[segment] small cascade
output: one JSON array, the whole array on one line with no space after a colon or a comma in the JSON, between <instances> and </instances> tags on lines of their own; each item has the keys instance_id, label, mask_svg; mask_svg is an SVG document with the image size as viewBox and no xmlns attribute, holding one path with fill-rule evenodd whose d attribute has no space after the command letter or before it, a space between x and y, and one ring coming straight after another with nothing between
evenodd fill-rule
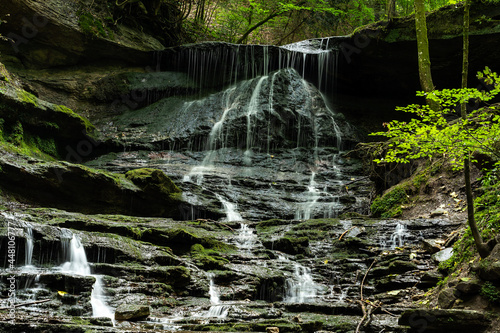
<instances>
[{"instance_id":1,"label":"small cascade","mask_svg":"<svg viewBox=\"0 0 500 333\"><path fill-rule=\"evenodd\" d=\"M312 171L308 187L307 195L308 201L298 208L295 215L295 220L306 220L311 219L311 213L316 205L317 202L321 195L319 191L316 187L317 184L314 179L315 179L316 173Z\"/></svg>"},{"instance_id":2,"label":"small cascade","mask_svg":"<svg viewBox=\"0 0 500 333\"><path fill-rule=\"evenodd\" d=\"M34 243L33 232L31 225L28 224L24 229L26 242L25 245L25 268L33 268L32 262L33 252Z\"/></svg>"},{"instance_id":3,"label":"small cascade","mask_svg":"<svg viewBox=\"0 0 500 333\"><path fill-rule=\"evenodd\" d=\"M284 301L290 303L307 303L315 300L320 289L320 286L316 283L314 281L311 274L311 269L307 267L303 266L299 264L295 264L295 269L294 273L293 278L286 280L285 291L285 296Z\"/></svg>"},{"instance_id":4,"label":"small cascade","mask_svg":"<svg viewBox=\"0 0 500 333\"><path fill-rule=\"evenodd\" d=\"M249 252L254 248L258 240L257 236L249 226L249 225L245 223L241 223L240 225L240 229L237 238L237 244L239 249L248 253Z\"/></svg>"},{"instance_id":5,"label":"small cascade","mask_svg":"<svg viewBox=\"0 0 500 333\"><path fill-rule=\"evenodd\" d=\"M96 279L91 295L91 303L93 311L93 317L104 317L111 318L114 325L114 314L111 308L106 304L105 300L105 296L103 292L104 290L102 280L102 276L97 275L93 275Z\"/></svg>"},{"instance_id":6,"label":"small cascade","mask_svg":"<svg viewBox=\"0 0 500 333\"><path fill-rule=\"evenodd\" d=\"M391 250L393 250L397 247L400 247L404 245L405 238L410 235L407 229L407 228L404 224L398 223L396 226L394 233L391 236Z\"/></svg>"},{"instance_id":7,"label":"small cascade","mask_svg":"<svg viewBox=\"0 0 500 333\"><path fill-rule=\"evenodd\" d=\"M203 182L203 177L204 173L210 171L217 159L218 149L227 147L227 140L223 134L224 124L229 113L233 110L240 104L239 97L235 95L236 87L225 90L223 95L222 102L223 112L221 118L213 126L209 135L208 142L208 151L200 166L197 166L192 169L189 174L184 176L183 181L186 182L195 180L196 183L201 186ZM189 113L189 108L195 103L188 101L186 109ZM249 81L244 84L245 87L251 83L251 81Z\"/></svg>"},{"instance_id":8,"label":"small cascade","mask_svg":"<svg viewBox=\"0 0 500 333\"><path fill-rule=\"evenodd\" d=\"M229 306L221 304L220 299L219 292L214 282L214 276L209 273L209 280L210 278L209 287L209 291L211 306L208 311L204 316L208 318L214 318L223 319L227 317L229 310Z\"/></svg>"},{"instance_id":9,"label":"small cascade","mask_svg":"<svg viewBox=\"0 0 500 333\"><path fill-rule=\"evenodd\" d=\"M91 274L90 266L89 266L84 248L77 236L74 233L71 240L69 243L69 261L65 262L61 267L61 271L86 276L92 275Z\"/></svg>"},{"instance_id":10,"label":"small cascade","mask_svg":"<svg viewBox=\"0 0 500 333\"><path fill-rule=\"evenodd\" d=\"M253 119L260 109L259 106L259 98L263 82L265 80L269 77L267 76L262 76L259 80L253 92L249 103L246 118L247 116L247 129L246 146L246 150L244 154L244 161L245 165L250 166L252 163L253 134L254 130Z\"/></svg>"},{"instance_id":11,"label":"small cascade","mask_svg":"<svg viewBox=\"0 0 500 333\"><path fill-rule=\"evenodd\" d=\"M338 197L328 192L328 189L325 185L323 188L315 181L316 173L312 171L309 183L307 187L308 191L305 193L306 201L302 203L298 204L295 215L295 220L306 220L319 217L328 218L332 218L336 217L341 206L338 200ZM320 210L322 214L318 213Z\"/></svg>"},{"instance_id":12,"label":"small cascade","mask_svg":"<svg viewBox=\"0 0 500 333\"><path fill-rule=\"evenodd\" d=\"M224 210L226 214L226 220L229 221L242 221L243 219L239 212L237 210L237 205L226 200L220 195L216 193L216 196L219 201L223 204Z\"/></svg>"},{"instance_id":13,"label":"small cascade","mask_svg":"<svg viewBox=\"0 0 500 333\"><path fill-rule=\"evenodd\" d=\"M74 233L69 244L69 261L65 262L60 268L64 272L86 276L91 276L95 277L96 281L93 286L93 289L91 295L91 303L93 311L93 317L107 317L111 319L114 325L115 324L113 311L106 304L104 297L104 293L102 281L102 277L98 275L92 275L90 267L87 260L85 250L78 237Z\"/></svg>"}]
</instances>

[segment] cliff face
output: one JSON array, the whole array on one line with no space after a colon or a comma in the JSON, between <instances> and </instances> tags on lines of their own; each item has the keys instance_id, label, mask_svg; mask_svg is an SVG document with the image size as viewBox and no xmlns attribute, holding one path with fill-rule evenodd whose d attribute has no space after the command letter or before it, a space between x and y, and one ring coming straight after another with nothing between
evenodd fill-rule
<instances>
[{"instance_id":1,"label":"cliff face","mask_svg":"<svg viewBox=\"0 0 500 333\"><path fill-rule=\"evenodd\" d=\"M97 3L87 0L69 1L53 0L43 1L21 0L4 0L0 9L0 15L6 22L0 26L0 33L11 39L11 43L3 44L0 50L3 55L9 55L18 57L26 67L35 68L46 68L58 66L65 66L98 61L119 61L131 64L144 63L149 57L147 51L161 50L167 45L178 42L173 38L166 38L161 29L153 25L159 20L159 15L154 16L153 13L134 13L134 7L127 5L120 7L116 6L115 1L101 1ZM169 27L172 35L178 34L179 27Z\"/></svg>"},{"instance_id":2,"label":"cliff face","mask_svg":"<svg viewBox=\"0 0 500 333\"><path fill-rule=\"evenodd\" d=\"M414 96L414 92L420 89L418 76L417 51L414 16L411 16L372 24L357 31L341 45L339 72L339 91L350 94L393 96ZM427 21L433 79L437 89L460 87L462 54L463 5L452 5L428 14ZM500 70L500 61L497 56L500 46L500 7L476 3L471 6L470 19L470 47L469 62L470 84L475 85L479 83L475 77L476 73L488 66L495 71Z\"/></svg>"}]
</instances>

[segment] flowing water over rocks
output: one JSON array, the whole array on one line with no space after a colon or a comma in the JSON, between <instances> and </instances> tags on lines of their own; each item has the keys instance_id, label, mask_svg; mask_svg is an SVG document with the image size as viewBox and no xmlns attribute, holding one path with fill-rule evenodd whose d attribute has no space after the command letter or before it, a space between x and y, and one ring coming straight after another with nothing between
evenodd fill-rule
<instances>
[{"instance_id":1,"label":"flowing water over rocks","mask_svg":"<svg viewBox=\"0 0 500 333\"><path fill-rule=\"evenodd\" d=\"M25 260L10 267L6 260L0 274L2 286L6 288L13 273L19 301L41 300L45 302L17 310L18 324L0 321L0 329L11 332L25 329L35 315L40 330L57 331L78 325L77 333L93 328L104 332L142 332L166 330L206 331L265 331L267 327L277 327L283 332L354 331L362 314L357 302L362 286L365 294L382 302L391 314L398 315L440 279L431 256L417 246L420 239L436 238L456 228L459 223L444 219L387 220L367 218L373 184L366 176L363 163L348 152L361 139L359 133L330 103L324 92L334 90L337 59L334 38L287 46L283 48L218 44L206 44L171 49L157 54L161 72L145 74L128 89L144 88L147 98L98 125L108 140L119 140L125 151L108 153L90 161L86 165L123 173L134 169L153 168L162 170L181 188L184 205L179 205L178 219L133 217L122 215L86 215L45 208L29 208L0 217L4 229L23 242L15 242L16 253ZM405 332L394 317L386 313L377 313L366 332ZM181 94L171 94L163 90L169 77L183 87ZM118 316L130 315L131 320L112 322L114 312ZM0 247L7 248L10 239L3 232ZM365 281L362 277L374 264ZM124 313L127 307L138 310Z\"/></svg>"},{"instance_id":2,"label":"flowing water over rocks","mask_svg":"<svg viewBox=\"0 0 500 333\"><path fill-rule=\"evenodd\" d=\"M24 230L26 223L32 224L34 249L32 261L35 271L25 272L22 263L14 269L1 271L2 282L7 283L7 277L15 273L19 299L24 302L50 297L50 302L17 309L18 315L48 316L62 325L71 325L75 314L84 316L85 325L96 325L105 312L99 314L94 311L105 305L113 311L123 304L150 304L151 319L134 322L117 322L116 327L109 321L107 331L136 331L140 329L225 330L263 330L268 326L278 326L283 332L328 330L345 332L354 329L361 313L354 301L358 299L362 276L376 257L379 262L370 272L364 286L365 294L384 302L386 309L397 314L407 307L412 297L420 295L438 281L431 269L436 266L429 255L417 247L420 237L430 238L455 228L458 224L445 220L426 220L314 219L306 221L274 219L257 223L196 221L184 222L153 218L128 218L123 216L101 215L88 216L56 210L30 209L23 214L2 218L18 236L18 240L27 239ZM369 331L405 332L388 315L377 314ZM380 245L381 238L391 243L395 230L405 226L406 234L400 248L385 251ZM25 247L23 243L16 248L21 253ZM56 303L59 308L55 314L52 309ZM47 260L51 256L62 260ZM5 322L3 330L11 328ZM84 299L88 306L81 306Z\"/></svg>"}]
</instances>

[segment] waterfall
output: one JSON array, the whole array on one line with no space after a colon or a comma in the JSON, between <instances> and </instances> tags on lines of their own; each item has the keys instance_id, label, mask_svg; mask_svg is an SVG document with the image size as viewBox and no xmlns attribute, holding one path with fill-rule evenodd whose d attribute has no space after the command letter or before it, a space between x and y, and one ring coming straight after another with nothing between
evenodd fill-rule
<instances>
[{"instance_id":1,"label":"waterfall","mask_svg":"<svg viewBox=\"0 0 500 333\"><path fill-rule=\"evenodd\" d=\"M77 236L74 233L69 244L69 260L61 266L62 271L79 275L90 276L91 274L90 266L89 266L84 248Z\"/></svg>"},{"instance_id":2,"label":"waterfall","mask_svg":"<svg viewBox=\"0 0 500 333\"><path fill-rule=\"evenodd\" d=\"M33 268L32 264L33 250L34 244L33 231L31 225L27 225L24 230L25 232L25 237L26 241L25 246L25 267L28 268Z\"/></svg>"},{"instance_id":3,"label":"waterfall","mask_svg":"<svg viewBox=\"0 0 500 333\"><path fill-rule=\"evenodd\" d=\"M246 150L244 154L244 162L247 166L251 165L252 161L252 155L253 155L252 151L253 131L252 118L258 113L260 109L259 104L259 97L263 81L269 77L267 76L262 76L259 80L253 92L249 103L246 118L247 116L247 131L246 146Z\"/></svg>"},{"instance_id":4,"label":"waterfall","mask_svg":"<svg viewBox=\"0 0 500 333\"><path fill-rule=\"evenodd\" d=\"M318 284L314 282L312 277L310 268L301 265L296 263L293 278L286 279L285 292L285 296L284 301L290 303L305 303L310 302L315 300L318 292L320 288Z\"/></svg>"},{"instance_id":5,"label":"waterfall","mask_svg":"<svg viewBox=\"0 0 500 333\"><path fill-rule=\"evenodd\" d=\"M104 317L111 318L114 325L114 313L111 308L107 305L105 301L104 290L102 280L102 276L98 275L93 275L96 279L91 295L91 303L93 311L93 317Z\"/></svg>"},{"instance_id":6,"label":"waterfall","mask_svg":"<svg viewBox=\"0 0 500 333\"><path fill-rule=\"evenodd\" d=\"M319 217L328 218L332 218L336 217L341 206L338 197L328 192L328 188L324 185L323 189L315 180L316 172L312 171L307 189L305 193L306 201L302 203L299 203L295 213L295 220L306 220ZM318 211L323 212L318 217Z\"/></svg>"},{"instance_id":7,"label":"waterfall","mask_svg":"<svg viewBox=\"0 0 500 333\"><path fill-rule=\"evenodd\" d=\"M209 274L209 290L210 300L211 306L208 311L204 316L206 317L223 319L227 317L229 310L229 306L221 304L220 299L219 292L214 282L214 276L211 274Z\"/></svg>"},{"instance_id":8,"label":"waterfall","mask_svg":"<svg viewBox=\"0 0 500 333\"><path fill-rule=\"evenodd\" d=\"M391 250L394 250L396 247L400 247L404 245L404 241L407 236L409 236L409 233L405 225L400 223L397 223L394 233L391 236Z\"/></svg>"},{"instance_id":9,"label":"waterfall","mask_svg":"<svg viewBox=\"0 0 500 333\"><path fill-rule=\"evenodd\" d=\"M249 225L245 223L241 223L240 225L240 229L237 238L237 243L239 248L244 251L249 252L250 252L257 242L258 241L257 236L249 226Z\"/></svg>"},{"instance_id":10,"label":"waterfall","mask_svg":"<svg viewBox=\"0 0 500 333\"><path fill-rule=\"evenodd\" d=\"M297 208L295 216L295 220L306 220L311 219L311 213L315 207L317 202L321 195L319 191L316 187L317 184L314 179L315 179L316 173L312 171L308 187L307 195L308 201L302 205Z\"/></svg>"},{"instance_id":11,"label":"waterfall","mask_svg":"<svg viewBox=\"0 0 500 333\"><path fill-rule=\"evenodd\" d=\"M98 275L92 275L90 267L87 260L85 250L78 237L74 233L71 240L69 243L69 261L64 263L60 268L64 272L86 276L91 276L95 277L96 281L93 286L93 289L91 295L91 303L93 311L93 317L107 317L111 319L114 325L115 324L113 311L106 304L104 297L104 293L102 281L102 277Z\"/></svg>"},{"instance_id":12,"label":"waterfall","mask_svg":"<svg viewBox=\"0 0 500 333\"><path fill-rule=\"evenodd\" d=\"M226 214L226 220L229 221L242 221L243 219L241 215L237 212L237 205L233 203L231 203L226 200L220 195L216 193L217 194L215 194L218 200L223 204L224 210Z\"/></svg>"}]
</instances>

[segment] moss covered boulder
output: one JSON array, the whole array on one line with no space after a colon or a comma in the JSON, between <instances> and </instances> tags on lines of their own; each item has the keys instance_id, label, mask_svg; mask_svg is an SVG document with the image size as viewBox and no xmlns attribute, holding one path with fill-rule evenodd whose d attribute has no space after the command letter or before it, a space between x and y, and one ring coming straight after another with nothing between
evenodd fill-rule
<instances>
[{"instance_id":1,"label":"moss covered boulder","mask_svg":"<svg viewBox=\"0 0 500 333\"><path fill-rule=\"evenodd\" d=\"M58 105L41 100L34 95L7 82L0 80L0 141L10 143L17 147L26 148L31 151L37 151L53 157L66 157L73 154L73 158L81 158L89 155L98 144L94 126L85 118L79 115L72 110L62 105Z\"/></svg>"},{"instance_id":2,"label":"moss covered boulder","mask_svg":"<svg viewBox=\"0 0 500 333\"><path fill-rule=\"evenodd\" d=\"M149 168L143 168L132 170L126 173L125 177L131 181L140 188L144 191L158 194L159 195L165 195L172 198L174 200L178 199L181 192L181 190L160 170Z\"/></svg>"},{"instance_id":3,"label":"moss covered boulder","mask_svg":"<svg viewBox=\"0 0 500 333\"><path fill-rule=\"evenodd\" d=\"M147 318L150 314L150 310L149 306L145 305L131 304L121 304L116 310L115 315L115 319L121 321L127 320L130 321L142 320Z\"/></svg>"},{"instance_id":4,"label":"moss covered boulder","mask_svg":"<svg viewBox=\"0 0 500 333\"><path fill-rule=\"evenodd\" d=\"M182 201L179 189L159 170L150 170L132 174L125 175L102 171L66 162L49 162L9 152L0 151L0 180L7 191L19 198L47 206L87 213L99 213L122 214L140 216L161 216L182 219L180 207L189 205ZM149 180L151 184L142 183Z\"/></svg>"}]
</instances>

